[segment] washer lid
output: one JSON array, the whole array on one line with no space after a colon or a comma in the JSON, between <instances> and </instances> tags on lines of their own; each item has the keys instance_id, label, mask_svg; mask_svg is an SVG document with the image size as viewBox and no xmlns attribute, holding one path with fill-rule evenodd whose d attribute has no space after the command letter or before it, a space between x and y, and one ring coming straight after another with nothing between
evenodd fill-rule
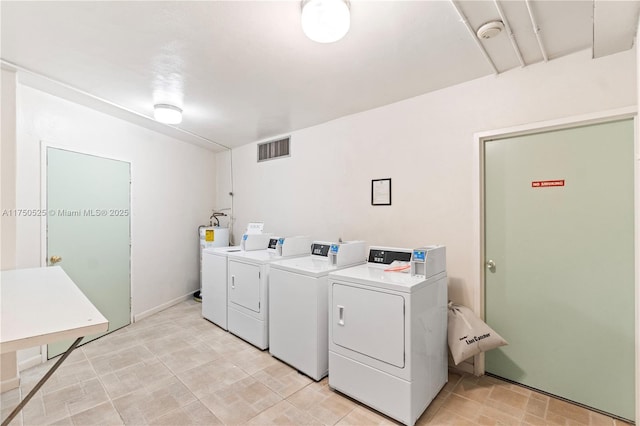
<instances>
[{"instance_id":1,"label":"washer lid","mask_svg":"<svg viewBox=\"0 0 640 426\"><path fill-rule=\"evenodd\" d=\"M242 251L241 250L240 246L227 246L225 247L214 247L203 249L203 253L210 254L212 254L226 257L229 253Z\"/></svg>"},{"instance_id":2,"label":"washer lid","mask_svg":"<svg viewBox=\"0 0 640 426\"><path fill-rule=\"evenodd\" d=\"M427 279L423 276L413 276L409 273L401 272L385 272L384 270L389 265L377 265L369 263L335 271L329 273L329 281L337 280L343 282L351 282L363 285L409 293L414 292L440 278L447 277L445 272L431 277Z\"/></svg>"},{"instance_id":3,"label":"washer lid","mask_svg":"<svg viewBox=\"0 0 640 426\"><path fill-rule=\"evenodd\" d=\"M312 256L308 256L295 258L291 258L274 262L271 264L271 268L284 270L295 273L306 275L313 277L322 277L327 275L331 272L353 266L354 265L344 265L338 266L330 265L328 257Z\"/></svg>"},{"instance_id":4,"label":"washer lid","mask_svg":"<svg viewBox=\"0 0 640 426\"><path fill-rule=\"evenodd\" d=\"M303 256L308 256L308 254L298 255L285 257L279 256L272 250L265 249L263 250L246 251L232 252L228 253L229 260L236 260L249 263L258 264L270 264L277 261Z\"/></svg>"}]
</instances>

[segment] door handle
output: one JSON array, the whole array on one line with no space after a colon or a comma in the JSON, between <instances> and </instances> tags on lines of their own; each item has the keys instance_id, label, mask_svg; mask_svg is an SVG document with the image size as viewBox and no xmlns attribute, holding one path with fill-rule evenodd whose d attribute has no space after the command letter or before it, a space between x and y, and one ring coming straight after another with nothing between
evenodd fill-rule
<instances>
[{"instance_id":1,"label":"door handle","mask_svg":"<svg viewBox=\"0 0 640 426\"><path fill-rule=\"evenodd\" d=\"M235 277L233 274L231 277L231 288L234 289L235 289Z\"/></svg>"},{"instance_id":2,"label":"door handle","mask_svg":"<svg viewBox=\"0 0 640 426\"><path fill-rule=\"evenodd\" d=\"M495 272L496 266L495 262L493 260L489 260L486 262L486 266L489 271L494 272Z\"/></svg>"},{"instance_id":3,"label":"door handle","mask_svg":"<svg viewBox=\"0 0 640 426\"><path fill-rule=\"evenodd\" d=\"M54 265L59 262L62 261L62 257L54 255L52 255L49 260L50 260L50 265Z\"/></svg>"},{"instance_id":4,"label":"door handle","mask_svg":"<svg viewBox=\"0 0 640 426\"><path fill-rule=\"evenodd\" d=\"M344 326L344 306L338 305L338 324L342 326Z\"/></svg>"}]
</instances>

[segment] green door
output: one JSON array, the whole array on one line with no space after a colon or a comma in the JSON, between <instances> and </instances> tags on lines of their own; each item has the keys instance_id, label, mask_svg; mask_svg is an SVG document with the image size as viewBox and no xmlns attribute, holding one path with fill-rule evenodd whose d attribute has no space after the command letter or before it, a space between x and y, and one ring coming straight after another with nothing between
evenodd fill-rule
<instances>
[{"instance_id":1,"label":"green door","mask_svg":"<svg viewBox=\"0 0 640 426\"><path fill-rule=\"evenodd\" d=\"M129 324L130 318L130 163L47 147L47 258L51 264L51 257L56 256L62 259L54 264L61 266L70 277L109 321L108 333ZM63 341L48 345L48 358L54 357L65 351L73 341ZM103 334L85 337L83 343L99 337Z\"/></svg>"},{"instance_id":2,"label":"green door","mask_svg":"<svg viewBox=\"0 0 640 426\"><path fill-rule=\"evenodd\" d=\"M487 372L626 419L635 418L634 260L634 120L625 120L485 142L485 262L485 313L487 323L508 341L510 345L487 352L485 368Z\"/></svg>"}]
</instances>

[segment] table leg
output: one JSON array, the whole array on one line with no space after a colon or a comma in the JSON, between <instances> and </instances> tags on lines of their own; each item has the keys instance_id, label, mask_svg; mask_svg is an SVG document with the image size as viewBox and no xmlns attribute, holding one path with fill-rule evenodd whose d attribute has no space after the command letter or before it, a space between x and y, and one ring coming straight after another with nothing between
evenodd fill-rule
<instances>
[{"instance_id":1,"label":"table leg","mask_svg":"<svg viewBox=\"0 0 640 426\"><path fill-rule=\"evenodd\" d=\"M74 341L74 342L66 351L57 361L53 366L40 380L36 385L22 401L18 405L9 415L2 423L1 426L7 426L15 417L35 394L44 384L49 378L79 344L84 337L80 337Z\"/></svg>"}]
</instances>

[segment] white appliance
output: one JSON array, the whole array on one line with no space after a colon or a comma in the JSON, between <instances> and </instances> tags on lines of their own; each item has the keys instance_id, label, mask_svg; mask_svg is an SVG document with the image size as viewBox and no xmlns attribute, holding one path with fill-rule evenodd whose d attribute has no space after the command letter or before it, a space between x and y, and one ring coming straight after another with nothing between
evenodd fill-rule
<instances>
[{"instance_id":1,"label":"white appliance","mask_svg":"<svg viewBox=\"0 0 640 426\"><path fill-rule=\"evenodd\" d=\"M329 273L329 386L407 425L413 425L447 381L447 295L445 246L431 246L415 250L378 247L371 247L367 264ZM383 271L395 260L411 262L411 273Z\"/></svg>"},{"instance_id":2,"label":"white appliance","mask_svg":"<svg viewBox=\"0 0 640 426\"><path fill-rule=\"evenodd\" d=\"M199 250L200 272L200 286L202 291L203 283L203 277L202 273L203 263L203 250L215 247L229 247L229 229L216 226L201 226L198 228L199 240Z\"/></svg>"},{"instance_id":3,"label":"white appliance","mask_svg":"<svg viewBox=\"0 0 640 426\"><path fill-rule=\"evenodd\" d=\"M239 246L232 246L230 247L221 247L204 249L202 253L202 286L201 290L202 298L202 316L206 319L226 330L228 329L227 322L227 257L229 253L238 252L241 250Z\"/></svg>"},{"instance_id":4,"label":"white appliance","mask_svg":"<svg viewBox=\"0 0 640 426\"><path fill-rule=\"evenodd\" d=\"M320 380L328 373L328 273L334 271L366 262L366 243L362 241L350 241L341 243L313 242L310 256L281 260L272 263L269 275L269 350L272 355L287 363L315 380Z\"/></svg>"},{"instance_id":5,"label":"white appliance","mask_svg":"<svg viewBox=\"0 0 640 426\"><path fill-rule=\"evenodd\" d=\"M311 241L309 236L281 237L274 243L273 238L266 250L246 251L229 253L228 260L228 330L232 333L261 349L265 349L269 346L268 331L268 297L269 267L272 262L283 259L285 257L309 255L310 251Z\"/></svg>"},{"instance_id":6,"label":"white appliance","mask_svg":"<svg viewBox=\"0 0 640 426\"><path fill-rule=\"evenodd\" d=\"M209 235L209 227L200 227L201 245L201 278L202 312L203 317L228 331L228 298L227 291L228 287L227 280L228 264L227 257L229 253L238 252L248 247L253 250L266 249L269 241L270 234L262 234L264 222L249 222L242 239L243 243L249 240L249 244L241 244L241 246L228 247L228 229L224 228L226 232L226 240L225 247L219 247L224 240L225 234L218 238L218 244L205 246L203 241L210 239L216 239L220 234L214 226L213 230L214 234Z\"/></svg>"}]
</instances>

